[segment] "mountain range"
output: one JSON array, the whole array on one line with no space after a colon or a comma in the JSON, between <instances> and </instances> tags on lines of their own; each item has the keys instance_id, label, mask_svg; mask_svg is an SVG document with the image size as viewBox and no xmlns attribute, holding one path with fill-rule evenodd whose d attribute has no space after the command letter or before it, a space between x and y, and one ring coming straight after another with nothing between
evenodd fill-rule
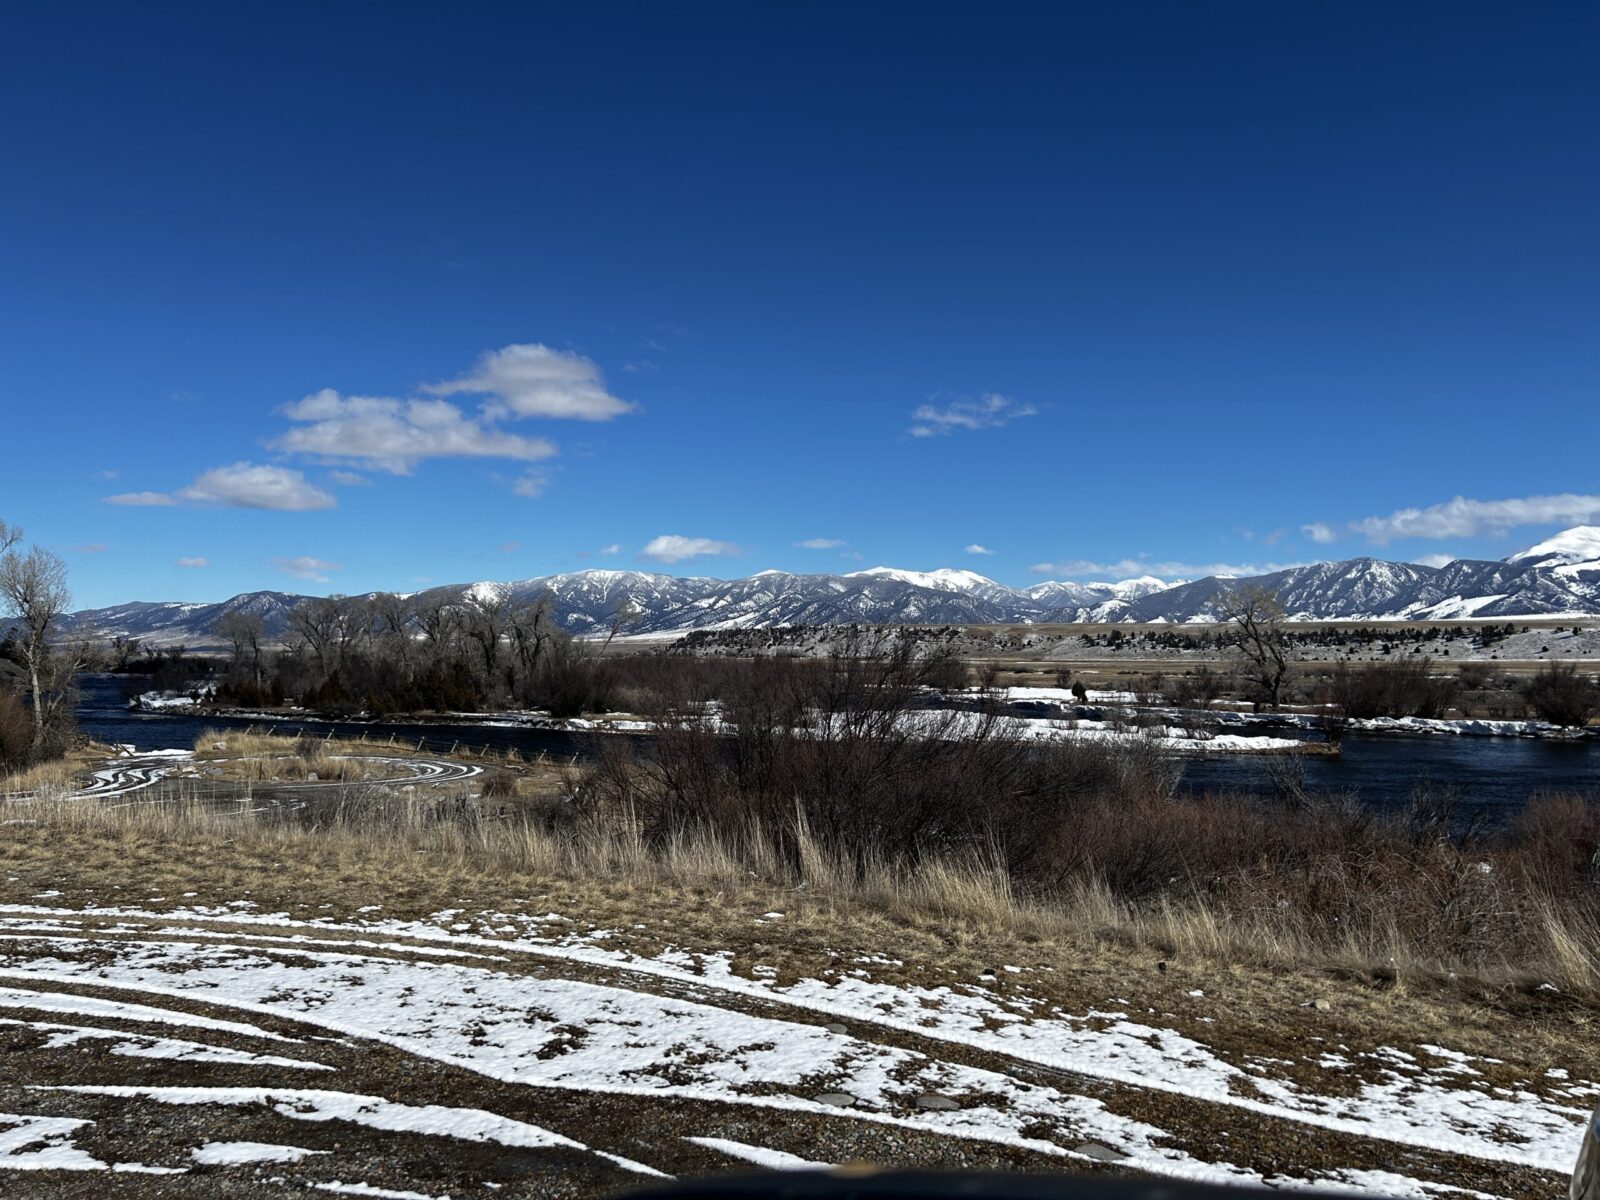
<instances>
[{"instance_id":1,"label":"mountain range","mask_svg":"<svg viewBox=\"0 0 1600 1200\"><path fill-rule=\"evenodd\" d=\"M1600 526L1578 526L1501 560L1457 560L1438 566L1360 558L1310 564L1246 579L1213 576L1193 581L1168 581L1147 577L1111 583L1044 582L1017 590L970 571L953 569L919 572L880 567L844 574L800 574L771 570L732 580L595 569L523 580L449 585L418 594L459 603L471 596L500 595L518 603L548 592L558 622L576 634L608 629L620 607L629 612L625 633L668 634L696 629L852 623L909 624L990 624L1068 622L1204 622L1216 619L1215 600L1226 589L1248 582L1272 590L1293 620L1502 618L1562 615L1600 615ZM212 604L137 602L71 614L66 627L78 634L138 637L150 645L217 645L212 629L224 612L243 611L259 615L269 638L283 635L290 610L306 596L261 590Z\"/></svg>"}]
</instances>

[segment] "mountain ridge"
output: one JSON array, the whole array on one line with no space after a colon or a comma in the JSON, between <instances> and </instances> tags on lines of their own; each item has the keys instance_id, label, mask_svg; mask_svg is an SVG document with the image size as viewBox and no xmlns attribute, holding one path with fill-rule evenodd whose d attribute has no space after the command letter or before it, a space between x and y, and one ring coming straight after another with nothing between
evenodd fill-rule
<instances>
[{"instance_id":1,"label":"mountain ridge","mask_svg":"<svg viewBox=\"0 0 1600 1200\"><path fill-rule=\"evenodd\" d=\"M1216 600L1224 590L1247 582L1273 591L1292 620L1503 618L1600 615L1600 527L1579 526L1502 560L1458 559L1438 567L1367 557L1313 563L1252 577L1164 581L1150 576L1116 582L1047 581L1015 589L969 570L945 567L928 573L880 566L843 574L766 571L733 580L599 568L512 581L479 581L432 588L410 595L458 604L472 596L503 597L520 604L548 592L558 623L577 635L609 629L620 607L628 607L627 633L668 634L703 629L854 623L889 624L1009 624L1105 622L1201 623L1217 619ZM292 607L308 597L270 589L237 595L219 603L135 602L71 614L67 628L82 635L139 637L154 645L216 645L211 628L224 613L242 611L260 615L268 637L283 636Z\"/></svg>"}]
</instances>

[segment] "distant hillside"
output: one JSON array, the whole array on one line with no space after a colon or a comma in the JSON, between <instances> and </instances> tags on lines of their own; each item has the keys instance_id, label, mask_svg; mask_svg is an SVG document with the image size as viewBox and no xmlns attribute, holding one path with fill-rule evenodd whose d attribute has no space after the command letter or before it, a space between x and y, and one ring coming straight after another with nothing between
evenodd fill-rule
<instances>
[{"instance_id":1,"label":"distant hillside","mask_svg":"<svg viewBox=\"0 0 1600 1200\"><path fill-rule=\"evenodd\" d=\"M1457 560L1439 568L1363 557L1306 565L1243 581L1211 577L1186 583L1144 578L1116 583L1047 582L1016 590L966 570L908 571L881 567L840 575L765 571L746 578L726 580L613 570L590 570L517 581L446 585L420 594L455 601L487 592L521 601L549 592L558 622L577 634L605 629L623 605L633 613L626 632L663 634L709 628L743 628L791 624L979 624L1069 622L1204 622L1214 620L1217 594L1244 581L1272 589L1294 620L1495 618L1600 613L1600 527L1577 527L1501 561ZM233 610L258 613L270 638L282 637L291 607L305 598L281 591L250 592L217 604L135 603L75 613L69 623L76 632L139 637L151 645L219 645L211 631L220 615Z\"/></svg>"}]
</instances>

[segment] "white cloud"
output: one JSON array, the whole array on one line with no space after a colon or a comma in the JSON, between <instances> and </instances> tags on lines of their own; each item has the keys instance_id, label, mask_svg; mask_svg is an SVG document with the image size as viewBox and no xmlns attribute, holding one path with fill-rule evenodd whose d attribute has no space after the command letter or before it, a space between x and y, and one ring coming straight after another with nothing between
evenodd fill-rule
<instances>
[{"instance_id":1,"label":"white cloud","mask_svg":"<svg viewBox=\"0 0 1600 1200\"><path fill-rule=\"evenodd\" d=\"M1600 518L1600 495L1561 494L1485 501L1459 497L1424 508L1404 508L1384 516L1375 516L1351 523L1350 528L1380 545L1399 538L1415 537L1424 538L1470 537L1482 533L1502 533L1514 527L1547 524L1577 524Z\"/></svg>"},{"instance_id":2,"label":"white cloud","mask_svg":"<svg viewBox=\"0 0 1600 1200\"><path fill-rule=\"evenodd\" d=\"M912 412L913 425L908 429L911 436L921 438L943 435L959 430L973 430L1003 426L1014 420L1034 415L1038 412L1038 408L989 392L976 401L956 400L941 407L933 404L920 406Z\"/></svg>"},{"instance_id":3,"label":"white cloud","mask_svg":"<svg viewBox=\"0 0 1600 1200\"><path fill-rule=\"evenodd\" d=\"M636 406L607 392L598 365L580 355L561 352L537 343L510 345L483 355L469 375L423 388L432 395L478 394L492 398L482 406L485 416L493 420L504 416L535 417L604 421L635 410Z\"/></svg>"},{"instance_id":4,"label":"white cloud","mask_svg":"<svg viewBox=\"0 0 1600 1200\"><path fill-rule=\"evenodd\" d=\"M169 494L150 491L142 491L112 495L106 498L107 503L123 506L174 506L179 502Z\"/></svg>"},{"instance_id":5,"label":"white cloud","mask_svg":"<svg viewBox=\"0 0 1600 1200\"><path fill-rule=\"evenodd\" d=\"M332 495L308 482L300 471L273 466L240 462L224 467L214 468L203 473L190 485L174 493L146 492L125 493L108 497L107 503L126 506L173 506L183 503L212 506L284 511L305 511L335 507L336 501Z\"/></svg>"},{"instance_id":6,"label":"white cloud","mask_svg":"<svg viewBox=\"0 0 1600 1200\"><path fill-rule=\"evenodd\" d=\"M328 573L340 570L340 564L309 556L300 556L292 558L282 558L274 559L274 565L279 572L299 578L321 582L328 582Z\"/></svg>"},{"instance_id":7,"label":"white cloud","mask_svg":"<svg viewBox=\"0 0 1600 1200\"><path fill-rule=\"evenodd\" d=\"M695 557L739 555L740 551L736 545L712 539L677 535L661 535L652 539L640 552L640 557L664 563L674 563Z\"/></svg>"},{"instance_id":8,"label":"white cloud","mask_svg":"<svg viewBox=\"0 0 1600 1200\"><path fill-rule=\"evenodd\" d=\"M1143 558L1126 558L1112 562L1097 562L1089 560L1073 560L1035 563L1028 569L1033 572L1060 578L1119 579L1147 576L1169 579L1179 578L1196 579L1214 575L1219 576L1246 577L1273 573L1303 564L1291 563L1191 563L1172 561L1153 561Z\"/></svg>"},{"instance_id":9,"label":"white cloud","mask_svg":"<svg viewBox=\"0 0 1600 1200\"><path fill-rule=\"evenodd\" d=\"M329 473L330 482L343 486L370 486L370 480L366 477L357 473L343 470L336 470Z\"/></svg>"},{"instance_id":10,"label":"white cloud","mask_svg":"<svg viewBox=\"0 0 1600 1200\"><path fill-rule=\"evenodd\" d=\"M105 552L107 548L104 543L88 543L74 547L75 551L79 553L87 553L92 554Z\"/></svg>"},{"instance_id":11,"label":"white cloud","mask_svg":"<svg viewBox=\"0 0 1600 1200\"><path fill-rule=\"evenodd\" d=\"M201 556L194 556L192 557L181 557L176 560L176 565L182 568L198 569L201 568L208 568L211 564L208 558Z\"/></svg>"},{"instance_id":12,"label":"white cloud","mask_svg":"<svg viewBox=\"0 0 1600 1200\"><path fill-rule=\"evenodd\" d=\"M1301 532L1312 541L1321 544L1327 544L1338 540L1340 534L1327 524L1318 522L1301 525Z\"/></svg>"},{"instance_id":13,"label":"white cloud","mask_svg":"<svg viewBox=\"0 0 1600 1200\"><path fill-rule=\"evenodd\" d=\"M548 476L541 473L529 471L525 473L513 482L512 489L515 495L526 498L536 498L542 496L548 488L550 482Z\"/></svg>"},{"instance_id":14,"label":"white cloud","mask_svg":"<svg viewBox=\"0 0 1600 1200\"><path fill-rule=\"evenodd\" d=\"M994 555L996 552L977 543L973 543L968 545L964 548L964 552L971 555Z\"/></svg>"},{"instance_id":15,"label":"white cloud","mask_svg":"<svg viewBox=\"0 0 1600 1200\"><path fill-rule=\"evenodd\" d=\"M1456 560L1459 556L1449 554L1439 553L1419 556L1413 560L1416 564L1436 568L1445 566Z\"/></svg>"},{"instance_id":16,"label":"white cloud","mask_svg":"<svg viewBox=\"0 0 1600 1200\"><path fill-rule=\"evenodd\" d=\"M621 547L619 543L614 543L601 548L598 552L600 555L611 556L616 555L621 553Z\"/></svg>"},{"instance_id":17,"label":"white cloud","mask_svg":"<svg viewBox=\"0 0 1600 1200\"><path fill-rule=\"evenodd\" d=\"M308 482L300 471L273 466L240 462L204 472L189 486L176 493L177 499L196 504L282 511L308 511L334 507L336 502L333 496Z\"/></svg>"},{"instance_id":18,"label":"white cloud","mask_svg":"<svg viewBox=\"0 0 1600 1200\"><path fill-rule=\"evenodd\" d=\"M344 396L332 389L323 389L281 409L296 426L270 444L276 449L313 456L325 462L356 462L397 474L408 474L420 459L446 457L481 457L536 461L556 455L556 447L544 438L531 438L497 429L465 416L458 406L442 400L402 400L386 397Z\"/></svg>"},{"instance_id":19,"label":"white cloud","mask_svg":"<svg viewBox=\"0 0 1600 1200\"><path fill-rule=\"evenodd\" d=\"M844 540L829 538L811 538L795 543L796 547L814 550L825 550L841 548L847 544Z\"/></svg>"}]
</instances>

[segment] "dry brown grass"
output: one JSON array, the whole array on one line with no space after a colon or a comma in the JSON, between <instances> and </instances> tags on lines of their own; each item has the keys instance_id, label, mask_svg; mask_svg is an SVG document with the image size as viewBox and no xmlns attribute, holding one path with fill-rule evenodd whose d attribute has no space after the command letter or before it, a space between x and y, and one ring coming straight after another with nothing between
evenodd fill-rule
<instances>
[{"instance_id":1,"label":"dry brown grass","mask_svg":"<svg viewBox=\"0 0 1600 1200\"><path fill-rule=\"evenodd\" d=\"M419 755L411 744L380 740L316 738L274 734L271 730L226 730L206 729L194 740L195 762L209 778L244 783L324 781L351 782L394 779L398 771L394 759L417 757L435 758L439 755Z\"/></svg>"},{"instance_id":2,"label":"dry brown grass","mask_svg":"<svg viewBox=\"0 0 1600 1200\"><path fill-rule=\"evenodd\" d=\"M114 754L114 747L92 742L77 747L61 758L47 761L10 773L0 772L0 798L20 793L40 791L46 794L63 794L70 790L79 774L93 768L103 766L108 758Z\"/></svg>"},{"instance_id":3,"label":"dry brown grass","mask_svg":"<svg viewBox=\"0 0 1600 1200\"><path fill-rule=\"evenodd\" d=\"M117 809L87 804L33 804L0 814L0 900L24 903L41 891L57 892L50 905L130 904L150 908L251 900L263 910L355 921L375 902L386 918L425 918L442 910L558 912L585 927L614 931L606 945L648 955L670 948L729 953L735 973L776 968L780 981L834 977L868 956L874 978L917 986L965 980L1012 963L1028 970L1017 986L1070 1008L1104 1007L1109 997L1162 1014L1214 1046L1288 1054L1312 1033L1353 1045L1444 1040L1464 1051L1511 1058L1535 1068L1597 1069L1593 994L1574 984L1597 941L1553 916L1545 947L1532 947L1514 972L1451 976L1442 964L1385 960L1382 943L1360 939L1338 955L1287 927L1243 926L1213 910L1168 905L1138 912L1092 884L1045 906L1015 896L1007 876L982 854L905 869L840 863L807 838L800 868L785 864L753 830L684 836L653 848L628 827L555 835L512 822L439 821L439 805L410 799L317 829L179 800ZM1195 1024L1191 989L1203 989L1209 1024ZM1545 977L1564 989L1556 994L1526 985ZM1331 1013L1305 1008L1311 997L1331 999ZM1006 991L1014 978L1003 973L986 985Z\"/></svg>"},{"instance_id":4,"label":"dry brown grass","mask_svg":"<svg viewBox=\"0 0 1600 1200\"><path fill-rule=\"evenodd\" d=\"M64 791L71 785L80 765L69 759L58 759L37 764L19 771L0 777L0 794L40 791Z\"/></svg>"},{"instance_id":5,"label":"dry brown grass","mask_svg":"<svg viewBox=\"0 0 1600 1200\"><path fill-rule=\"evenodd\" d=\"M49 869L34 877L104 898L113 887L257 900L292 907L311 896L341 909L383 898L388 911L421 915L470 895L492 904L562 885L609 910L626 896L625 915L680 919L684 896L715 896L740 910L794 904L831 929L844 922L903 930L933 925L984 959L998 946L1053 946L1058 960L1133 955L1234 969L1326 975L1482 998L1554 984L1564 996L1590 1003L1600 998L1600 932L1589 919L1551 907L1543 910L1533 938L1463 961L1422 949L1399 915L1366 923L1332 939L1288 908L1232 909L1198 898L1128 901L1090 878L1043 899L1021 896L995 855L982 851L905 863L869 855L841 858L799 827L776 839L759 828L687 831L649 843L636 823L585 823L555 832L534 820L489 818L460 800L411 795L375 798L367 788L312 826L258 811L241 813L190 798L120 807L43 801L14 807L0 833L0 857ZM891 934L882 953L903 957Z\"/></svg>"}]
</instances>

